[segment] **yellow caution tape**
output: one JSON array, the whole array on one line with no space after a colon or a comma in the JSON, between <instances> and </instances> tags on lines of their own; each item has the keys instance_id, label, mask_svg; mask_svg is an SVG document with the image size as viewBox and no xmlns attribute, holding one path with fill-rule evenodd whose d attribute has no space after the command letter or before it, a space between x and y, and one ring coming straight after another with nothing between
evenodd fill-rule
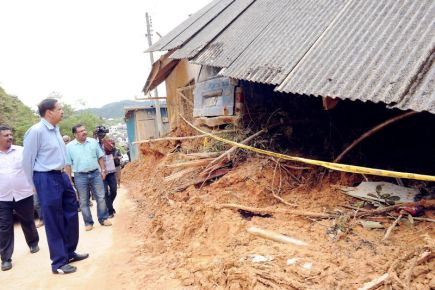
<instances>
[{"instance_id":1,"label":"yellow caution tape","mask_svg":"<svg viewBox=\"0 0 435 290\"><path fill-rule=\"evenodd\" d=\"M261 149L246 145L222 138L202 130L189 122L184 117L180 115L181 118L190 126L196 130L214 139L237 147L270 156L286 160L301 162L307 164L315 165L338 171L353 173L364 174L388 177L397 178L402 178L419 180L428 181L435 181L435 176L418 174L377 169L358 166L335 163L316 160L298 157L291 156L266 150Z\"/></svg>"}]
</instances>

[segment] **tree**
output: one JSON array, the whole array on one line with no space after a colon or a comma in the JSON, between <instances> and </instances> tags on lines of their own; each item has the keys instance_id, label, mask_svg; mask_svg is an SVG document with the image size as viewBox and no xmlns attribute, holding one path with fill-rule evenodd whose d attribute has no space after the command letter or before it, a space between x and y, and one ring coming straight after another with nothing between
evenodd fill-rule
<instances>
[{"instance_id":1,"label":"tree","mask_svg":"<svg viewBox=\"0 0 435 290\"><path fill-rule=\"evenodd\" d=\"M59 123L60 130L62 135L67 135L72 136L72 127L78 124L84 125L88 131L88 136L92 137L92 133L96 126L103 124L103 119L89 112L75 113L76 112L70 113L68 112L69 115L65 114L63 120ZM65 104L64 107L65 110Z\"/></svg>"},{"instance_id":2,"label":"tree","mask_svg":"<svg viewBox=\"0 0 435 290\"><path fill-rule=\"evenodd\" d=\"M8 125L14 129L14 134L15 144L22 145L24 135L28 128L38 121L37 115L28 107L23 104L16 96L12 96L8 94L0 86L0 124L4 124Z\"/></svg>"}]
</instances>

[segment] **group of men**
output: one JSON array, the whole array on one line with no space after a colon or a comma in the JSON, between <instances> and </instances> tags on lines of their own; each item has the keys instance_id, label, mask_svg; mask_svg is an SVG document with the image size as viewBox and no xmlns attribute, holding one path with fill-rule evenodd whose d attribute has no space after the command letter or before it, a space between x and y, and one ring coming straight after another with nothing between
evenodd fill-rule
<instances>
[{"instance_id":1,"label":"group of men","mask_svg":"<svg viewBox=\"0 0 435 290\"><path fill-rule=\"evenodd\" d=\"M12 128L0 124L0 241L1 271L12 269L12 255L14 247L13 210L19 219L31 254L39 251L39 238L34 219L34 196L36 196L41 210L38 214L43 218L50 255L52 272L56 274L66 274L75 272L77 268L70 264L88 258L89 254L80 254L76 252L79 236L77 188L80 204L86 231L92 230L94 223L89 206L90 191L96 199L98 221L103 226L113 225L108 219L114 216L113 202L117 193L116 170L115 161L119 156L114 156L115 146L101 135L96 139L87 137L86 127L80 124L71 128L75 138L72 142L65 142L60 133L58 124L63 119L63 110L61 104L55 99L45 99L37 106L41 120L27 131L24 137L24 147L13 145L13 137Z\"/></svg>"}]
</instances>

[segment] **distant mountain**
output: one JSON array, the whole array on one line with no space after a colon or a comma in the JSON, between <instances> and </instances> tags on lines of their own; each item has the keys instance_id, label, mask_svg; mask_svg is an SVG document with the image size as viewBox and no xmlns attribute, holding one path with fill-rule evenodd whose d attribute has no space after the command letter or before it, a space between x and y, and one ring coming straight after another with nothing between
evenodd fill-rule
<instances>
[{"instance_id":1,"label":"distant mountain","mask_svg":"<svg viewBox=\"0 0 435 290\"><path fill-rule=\"evenodd\" d=\"M115 102L107 104L100 108L90 108L76 111L79 113L82 112L87 111L96 115L107 119L112 118L117 118L124 117L124 107L141 106L147 106L152 105L155 103L152 101L142 101L122 100L124 101Z\"/></svg>"}]
</instances>

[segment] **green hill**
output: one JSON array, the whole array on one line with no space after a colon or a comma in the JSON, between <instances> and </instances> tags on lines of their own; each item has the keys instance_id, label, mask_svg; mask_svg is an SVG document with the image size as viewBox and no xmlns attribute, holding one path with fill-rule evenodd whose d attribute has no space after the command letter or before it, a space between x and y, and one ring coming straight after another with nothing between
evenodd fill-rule
<instances>
[{"instance_id":1,"label":"green hill","mask_svg":"<svg viewBox=\"0 0 435 290\"><path fill-rule=\"evenodd\" d=\"M7 94L1 86L0 89L0 124L6 124L14 128L15 132L14 131L15 144L22 145L23 136L29 127L35 123L39 120L38 116L28 107L21 102L16 96L12 96Z\"/></svg>"},{"instance_id":2,"label":"green hill","mask_svg":"<svg viewBox=\"0 0 435 290\"><path fill-rule=\"evenodd\" d=\"M140 106L153 104L153 102L151 101L142 101L122 100L124 101L115 102L107 104L100 108L90 108L76 111L79 113L82 112L89 112L101 117L108 119L111 118L119 118L124 117L124 107Z\"/></svg>"}]
</instances>

